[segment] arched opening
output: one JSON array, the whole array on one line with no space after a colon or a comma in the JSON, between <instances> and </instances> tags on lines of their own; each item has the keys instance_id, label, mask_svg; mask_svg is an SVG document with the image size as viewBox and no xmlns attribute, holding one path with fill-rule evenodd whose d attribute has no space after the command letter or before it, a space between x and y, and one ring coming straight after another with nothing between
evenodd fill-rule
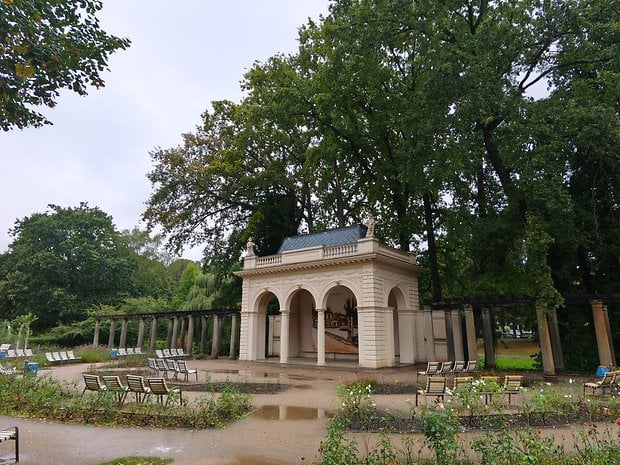
<instances>
[{"instance_id":1,"label":"arched opening","mask_svg":"<svg viewBox=\"0 0 620 465\"><path fill-rule=\"evenodd\" d=\"M301 289L294 292L290 299L289 306L289 321L288 325L289 331L288 343L289 345L288 356L293 357L315 357L316 350L313 344L313 316L316 312L316 307L314 298L310 292L304 289Z\"/></svg>"},{"instance_id":2,"label":"arched opening","mask_svg":"<svg viewBox=\"0 0 620 465\"><path fill-rule=\"evenodd\" d=\"M328 291L324 312L324 352L327 359L358 360L359 354L359 337L357 299L352 290L342 285L337 285ZM314 311L312 325L315 350L318 354L320 341L318 330L318 312Z\"/></svg>"},{"instance_id":3,"label":"arched opening","mask_svg":"<svg viewBox=\"0 0 620 465\"><path fill-rule=\"evenodd\" d=\"M276 317L280 312L280 305L277 296L271 292L267 291L258 298L257 305L257 314L255 339L256 349L256 360L264 360L266 357L276 355L279 350L273 346L279 343L279 332L278 321Z\"/></svg>"}]
</instances>

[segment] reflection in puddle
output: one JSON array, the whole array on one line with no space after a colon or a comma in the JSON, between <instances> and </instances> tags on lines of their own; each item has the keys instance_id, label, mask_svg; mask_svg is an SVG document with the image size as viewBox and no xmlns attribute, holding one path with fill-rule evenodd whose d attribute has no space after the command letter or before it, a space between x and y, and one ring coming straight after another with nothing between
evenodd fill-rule
<instances>
[{"instance_id":1,"label":"reflection in puddle","mask_svg":"<svg viewBox=\"0 0 620 465\"><path fill-rule=\"evenodd\" d=\"M303 375L292 374L273 372L264 372L253 370L220 369L213 369L208 371L213 374L237 374L244 377L251 378L272 378L292 380L309 381L317 380L317 378Z\"/></svg>"},{"instance_id":2,"label":"reflection in puddle","mask_svg":"<svg viewBox=\"0 0 620 465\"><path fill-rule=\"evenodd\" d=\"M266 405L257 409L251 416L254 417L266 420L309 420L314 419L329 418L334 417L332 413L324 409L279 405Z\"/></svg>"}]
</instances>

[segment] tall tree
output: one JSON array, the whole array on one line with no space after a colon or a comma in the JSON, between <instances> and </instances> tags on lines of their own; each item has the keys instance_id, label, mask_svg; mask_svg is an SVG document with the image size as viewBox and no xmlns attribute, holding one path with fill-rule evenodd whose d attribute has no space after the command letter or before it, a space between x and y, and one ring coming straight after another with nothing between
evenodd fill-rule
<instances>
[{"instance_id":1,"label":"tall tree","mask_svg":"<svg viewBox=\"0 0 620 465\"><path fill-rule=\"evenodd\" d=\"M67 89L86 96L88 86L102 87L105 83L101 75L106 69L109 56L118 49L125 49L130 45L130 40L109 35L101 29L96 14L102 7L101 0L59 0L51 1L5 0L0 2L0 128L6 131L14 127L20 128L49 124L48 120L33 108L40 106L55 107L60 89Z\"/></svg>"},{"instance_id":2,"label":"tall tree","mask_svg":"<svg viewBox=\"0 0 620 465\"><path fill-rule=\"evenodd\" d=\"M124 252L119 233L115 230L111 217L95 207L83 203L77 208L63 208L52 204L46 213L37 213L18 221L10 233L15 238L0 261L0 306L4 314L13 317L29 313L36 317L37 327L49 327L61 323L66 323L85 317L89 308L102 304L112 304L129 295L131 291L131 263Z\"/></svg>"}]
</instances>

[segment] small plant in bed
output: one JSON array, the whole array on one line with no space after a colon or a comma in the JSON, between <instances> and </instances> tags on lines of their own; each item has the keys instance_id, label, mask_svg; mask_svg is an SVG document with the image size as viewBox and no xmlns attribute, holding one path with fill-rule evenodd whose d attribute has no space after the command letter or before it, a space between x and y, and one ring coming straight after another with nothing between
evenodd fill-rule
<instances>
[{"instance_id":1,"label":"small plant in bed","mask_svg":"<svg viewBox=\"0 0 620 465\"><path fill-rule=\"evenodd\" d=\"M173 459L168 458L148 457L130 456L128 457L124 457L104 462L98 465L166 465L172 463Z\"/></svg>"}]
</instances>

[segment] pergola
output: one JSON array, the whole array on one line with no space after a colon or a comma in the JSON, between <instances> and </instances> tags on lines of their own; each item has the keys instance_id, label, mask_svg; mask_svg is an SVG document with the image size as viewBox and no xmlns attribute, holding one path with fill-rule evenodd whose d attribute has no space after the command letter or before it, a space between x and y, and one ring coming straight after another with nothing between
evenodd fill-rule
<instances>
[{"instance_id":1,"label":"pergola","mask_svg":"<svg viewBox=\"0 0 620 465\"><path fill-rule=\"evenodd\" d=\"M557 370L564 370L563 356L556 308L546 309L540 298L528 296L498 296L494 297L463 297L431 302L429 306L435 310L444 310L446 325L446 335L448 357L454 359L458 352L458 347L462 344L458 328L454 328L452 324L454 313L459 311L470 312L474 306L482 309L483 329L485 353L485 363L489 362L492 367L495 363L495 356L493 346L493 328L491 316L492 309L500 307L508 307L518 304L527 304L535 306L544 374L548 376L554 376ZM564 304L587 304L591 306L599 357L599 365L604 366L616 366L616 360L607 305L620 303L620 294L616 293L607 294L575 295L564 296Z\"/></svg>"},{"instance_id":2,"label":"pergola","mask_svg":"<svg viewBox=\"0 0 620 465\"><path fill-rule=\"evenodd\" d=\"M219 356L222 328L222 318L231 317L230 357L235 357L237 348L237 325L239 310L233 309L211 309L204 310L164 312L155 312L131 314L99 315L95 316L95 328L93 340L93 347L98 346L101 323L109 320L110 324L108 344L109 348L115 348L115 326L117 321L121 321L121 328L118 348L127 348L127 328L130 321L138 321L138 331L136 344L129 346L143 348L144 344L146 322L150 320L150 330L148 346L148 352L154 352L156 347L158 322L162 320L167 321L166 348L183 348L186 353L192 354L195 331L195 320L199 318L201 323L199 352L204 355L207 342L207 333L208 319L212 320L211 356Z\"/></svg>"}]
</instances>

